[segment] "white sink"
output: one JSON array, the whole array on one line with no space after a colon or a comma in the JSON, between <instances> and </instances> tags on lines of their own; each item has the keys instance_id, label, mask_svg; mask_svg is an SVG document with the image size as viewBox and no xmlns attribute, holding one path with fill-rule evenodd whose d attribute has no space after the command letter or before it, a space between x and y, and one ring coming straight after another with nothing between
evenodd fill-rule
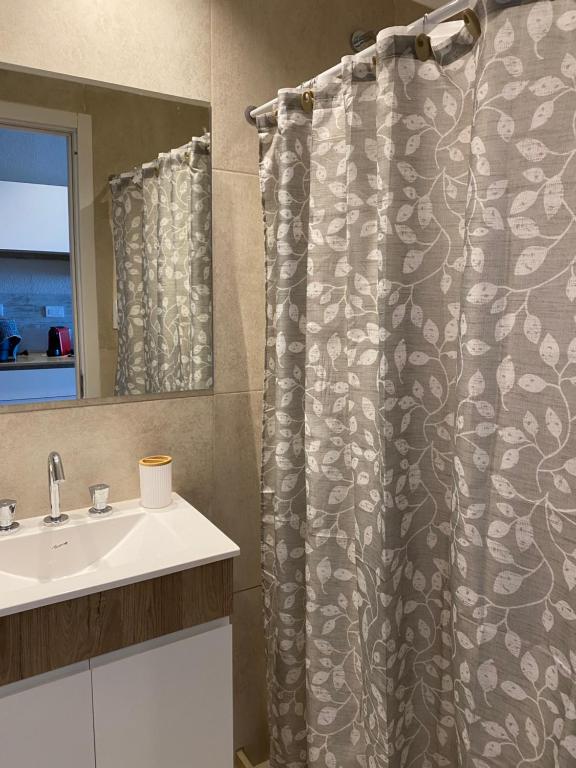
<instances>
[{"instance_id":1,"label":"white sink","mask_svg":"<svg viewBox=\"0 0 576 768\"><path fill-rule=\"evenodd\" d=\"M47 528L39 517L22 520L20 529L14 533L0 538L0 616L6 615L182 570L238 555L239 548L199 512L175 493L172 504L162 510L148 510L140 507L138 501L126 501L115 504L113 514L102 518L89 516L87 509L69 512L70 522L60 528Z\"/></svg>"}]
</instances>

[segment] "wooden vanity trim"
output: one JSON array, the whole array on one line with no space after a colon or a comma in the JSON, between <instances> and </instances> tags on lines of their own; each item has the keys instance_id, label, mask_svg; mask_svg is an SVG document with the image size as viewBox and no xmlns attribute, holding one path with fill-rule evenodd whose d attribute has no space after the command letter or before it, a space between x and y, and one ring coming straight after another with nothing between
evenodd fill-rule
<instances>
[{"instance_id":1,"label":"wooden vanity trim","mask_svg":"<svg viewBox=\"0 0 576 768\"><path fill-rule=\"evenodd\" d=\"M43 673L103 654L232 614L232 559L226 559L176 573L49 605L0 618L0 686Z\"/></svg>"}]
</instances>

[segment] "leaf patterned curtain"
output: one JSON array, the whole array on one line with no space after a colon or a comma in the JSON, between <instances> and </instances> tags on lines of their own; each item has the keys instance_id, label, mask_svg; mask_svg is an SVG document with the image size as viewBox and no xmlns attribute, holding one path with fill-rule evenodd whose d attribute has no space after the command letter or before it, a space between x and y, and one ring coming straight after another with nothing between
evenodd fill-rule
<instances>
[{"instance_id":1,"label":"leaf patterned curtain","mask_svg":"<svg viewBox=\"0 0 576 768\"><path fill-rule=\"evenodd\" d=\"M158 157L156 161L111 180L113 237L116 268L118 326L118 356L115 395L129 395L181 391L211 388L213 381L212 359L211 230L211 171L209 134Z\"/></svg>"},{"instance_id":2,"label":"leaf patterned curtain","mask_svg":"<svg viewBox=\"0 0 576 768\"><path fill-rule=\"evenodd\" d=\"M267 256L267 326L262 483L262 551L272 768L438 768L566 768L576 764L575 650L576 616L576 201L576 7L573 0L476 3L483 34L475 42L465 29L436 46L427 62L415 57L415 40L401 27L380 34L375 67L344 59L341 79L315 89L314 110L303 111L300 91L280 91L278 113L260 118L261 177Z\"/></svg>"}]
</instances>

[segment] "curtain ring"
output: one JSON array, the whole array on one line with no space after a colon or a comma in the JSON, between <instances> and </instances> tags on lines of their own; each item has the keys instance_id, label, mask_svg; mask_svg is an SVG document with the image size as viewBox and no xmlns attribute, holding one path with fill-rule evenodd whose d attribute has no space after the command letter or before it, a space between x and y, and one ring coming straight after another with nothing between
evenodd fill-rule
<instances>
[{"instance_id":1,"label":"curtain ring","mask_svg":"<svg viewBox=\"0 0 576 768\"><path fill-rule=\"evenodd\" d=\"M428 35L424 33L419 33L416 37L415 41L416 55L420 61L424 62L431 58L432 54L432 48L431 41Z\"/></svg>"},{"instance_id":2,"label":"curtain ring","mask_svg":"<svg viewBox=\"0 0 576 768\"><path fill-rule=\"evenodd\" d=\"M475 41L481 36L481 26L480 21L475 11L468 9L464 11L463 16L464 23L469 33Z\"/></svg>"},{"instance_id":3,"label":"curtain ring","mask_svg":"<svg viewBox=\"0 0 576 768\"><path fill-rule=\"evenodd\" d=\"M301 96L301 104L303 111L307 112L311 112L314 107L314 101L315 99L313 90L306 90Z\"/></svg>"}]
</instances>

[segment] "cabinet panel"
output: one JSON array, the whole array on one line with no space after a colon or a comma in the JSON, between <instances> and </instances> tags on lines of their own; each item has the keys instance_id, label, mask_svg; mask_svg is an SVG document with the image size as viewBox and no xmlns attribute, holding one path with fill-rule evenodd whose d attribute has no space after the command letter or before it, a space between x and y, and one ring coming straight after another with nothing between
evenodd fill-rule
<instances>
[{"instance_id":1,"label":"cabinet panel","mask_svg":"<svg viewBox=\"0 0 576 768\"><path fill-rule=\"evenodd\" d=\"M1 765L15 768L95 768L90 669L87 661L73 666L0 688L0 735Z\"/></svg>"},{"instance_id":2,"label":"cabinet panel","mask_svg":"<svg viewBox=\"0 0 576 768\"><path fill-rule=\"evenodd\" d=\"M69 236L69 214L68 187L49 184L27 183L1 180L0 185L0 248L8 250L33 250L63 252L70 252Z\"/></svg>"},{"instance_id":3,"label":"cabinet panel","mask_svg":"<svg viewBox=\"0 0 576 768\"><path fill-rule=\"evenodd\" d=\"M140 582L6 616L0 618L0 685L10 683L165 635L172 634L189 627L198 626L231 614L232 610L232 559L226 559Z\"/></svg>"},{"instance_id":4,"label":"cabinet panel","mask_svg":"<svg viewBox=\"0 0 576 768\"><path fill-rule=\"evenodd\" d=\"M61 367L15 370L4 367L0 372L0 404L15 404L40 400L47 401L71 399L76 398L76 375L74 367Z\"/></svg>"},{"instance_id":5,"label":"cabinet panel","mask_svg":"<svg viewBox=\"0 0 576 768\"><path fill-rule=\"evenodd\" d=\"M94 715L97 768L231 768L233 758L232 727L232 639L230 624L225 621L190 630L92 660Z\"/></svg>"}]
</instances>

